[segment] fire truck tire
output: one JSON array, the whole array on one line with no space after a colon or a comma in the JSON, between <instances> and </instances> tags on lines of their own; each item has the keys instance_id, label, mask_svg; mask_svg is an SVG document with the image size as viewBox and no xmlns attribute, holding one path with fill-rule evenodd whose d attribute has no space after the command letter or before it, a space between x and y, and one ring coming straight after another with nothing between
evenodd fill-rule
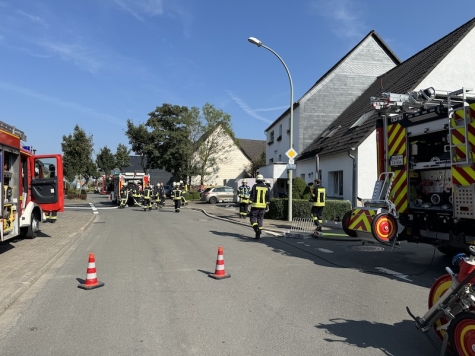
<instances>
[{"instance_id":1,"label":"fire truck tire","mask_svg":"<svg viewBox=\"0 0 475 356\"><path fill-rule=\"evenodd\" d=\"M357 237L357 233L355 231L348 228L350 222L351 216L352 211L348 211L343 217L342 220L342 227L344 231L348 236L353 237Z\"/></svg>"},{"instance_id":2,"label":"fire truck tire","mask_svg":"<svg viewBox=\"0 0 475 356\"><path fill-rule=\"evenodd\" d=\"M449 343L455 354L463 356L468 355L475 355L475 350L472 348L475 343L475 314L471 312L462 312L456 316L454 320L450 324L448 329L449 337Z\"/></svg>"},{"instance_id":3,"label":"fire truck tire","mask_svg":"<svg viewBox=\"0 0 475 356\"><path fill-rule=\"evenodd\" d=\"M430 289L428 300L428 309L430 309L439 299L447 290L450 286L452 282L452 278L449 274L445 274L438 278L433 284ZM444 316L435 322L433 326L436 333L438 337L442 340L444 336L445 330L437 330L438 327L447 323L447 320Z\"/></svg>"},{"instance_id":4,"label":"fire truck tire","mask_svg":"<svg viewBox=\"0 0 475 356\"><path fill-rule=\"evenodd\" d=\"M20 232L21 236L30 239L34 239L37 237L37 233L39 230L39 220L34 213L32 213L31 218L30 226L22 228Z\"/></svg>"},{"instance_id":5,"label":"fire truck tire","mask_svg":"<svg viewBox=\"0 0 475 356\"><path fill-rule=\"evenodd\" d=\"M380 213L374 217L371 228L373 236L378 242L383 243L389 243L393 241L397 234L397 222L395 218L391 215L386 213Z\"/></svg>"}]
</instances>

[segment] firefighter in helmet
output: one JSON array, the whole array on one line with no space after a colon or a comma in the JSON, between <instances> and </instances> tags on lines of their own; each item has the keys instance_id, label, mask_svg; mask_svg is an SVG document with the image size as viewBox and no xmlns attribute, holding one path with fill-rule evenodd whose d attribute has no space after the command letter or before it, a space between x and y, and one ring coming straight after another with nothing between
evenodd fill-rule
<instances>
[{"instance_id":1,"label":"firefighter in helmet","mask_svg":"<svg viewBox=\"0 0 475 356\"><path fill-rule=\"evenodd\" d=\"M120 203L119 208L125 208L127 204L129 192L129 187L127 182L121 187L120 194Z\"/></svg>"},{"instance_id":2,"label":"firefighter in helmet","mask_svg":"<svg viewBox=\"0 0 475 356\"><path fill-rule=\"evenodd\" d=\"M250 222L255 232L255 238L259 239L262 232L263 226L264 217L266 208L270 201L269 187L265 184L263 176L259 173L256 178L256 182L251 189L250 194L251 209L250 216Z\"/></svg>"},{"instance_id":3,"label":"firefighter in helmet","mask_svg":"<svg viewBox=\"0 0 475 356\"><path fill-rule=\"evenodd\" d=\"M181 204L182 198L182 191L180 188L179 183L175 182L173 184L172 197L173 201L174 199L175 211L177 213L181 212L180 211Z\"/></svg>"},{"instance_id":4,"label":"firefighter in helmet","mask_svg":"<svg viewBox=\"0 0 475 356\"><path fill-rule=\"evenodd\" d=\"M243 179L241 185L238 189L239 206L239 210L240 218L244 218L245 219L248 214L248 211L247 211L249 203L250 193L250 188L247 184L247 179Z\"/></svg>"},{"instance_id":5,"label":"firefighter in helmet","mask_svg":"<svg viewBox=\"0 0 475 356\"><path fill-rule=\"evenodd\" d=\"M153 192L152 187L151 187L149 182L148 181L144 189L143 190L143 207L144 211L151 210L152 210L152 196Z\"/></svg>"},{"instance_id":6,"label":"firefighter in helmet","mask_svg":"<svg viewBox=\"0 0 475 356\"><path fill-rule=\"evenodd\" d=\"M321 180L317 178L314 181L313 189L311 189L311 199L312 205L311 212L316 229L314 233L315 236L321 236L323 217L323 211L325 206L326 194L326 189L321 186Z\"/></svg>"}]
</instances>

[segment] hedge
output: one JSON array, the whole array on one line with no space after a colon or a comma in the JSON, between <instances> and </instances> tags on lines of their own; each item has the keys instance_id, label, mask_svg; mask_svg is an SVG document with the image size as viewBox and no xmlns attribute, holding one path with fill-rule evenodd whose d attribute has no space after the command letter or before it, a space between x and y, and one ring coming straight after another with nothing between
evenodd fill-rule
<instances>
[{"instance_id":1,"label":"hedge","mask_svg":"<svg viewBox=\"0 0 475 356\"><path fill-rule=\"evenodd\" d=\"M184 196L187 201L190 200L200 200L201 196L199 192L194 192L195 191L191 192L186 192L184 195Z\"/></svg>"},{"instance_id":2,"label":"hedge","mask_svg":"<svg viewBox=\"0 0 475 356\"><path fill-rule=\"evenodd\" d=\"M326 200L325 207L323 213L323 220L337 221L341 221L344 214L351 209L351 202L346 200ZM266 218L278 220L288 220L288 199L273 198L270 202L269 209L265 216ZM293 199L292 202L292 217L311 218L311 211L312 203L307 200Z\"/></svg>"}]
</instances>

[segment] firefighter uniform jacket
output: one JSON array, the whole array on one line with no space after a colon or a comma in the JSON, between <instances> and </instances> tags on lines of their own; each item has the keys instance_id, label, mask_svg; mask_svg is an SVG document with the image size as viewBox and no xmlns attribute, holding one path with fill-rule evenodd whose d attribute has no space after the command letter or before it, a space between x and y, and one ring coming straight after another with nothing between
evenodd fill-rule
<instances>
[{"instance_id":1,"label":"firefighter uniform jacket","mask_svg":"<svg viewBox=\"0 0 475 356\"><path fill-rule=\"evenodd\" d=\"M179 187L177 187L172 190L172 196L173 200L181 200L182 198L182 189L181 191Z\"/></svg>"},{"instance_id":2,"label":"firefighter uniform jacket","mask_svg":"<svg viewBox=\"0 0 475 356\"><path fill-rule=\"evenodd\" d=\"M326 194L326 190L324 187L320 186L314 186L313 190L311 192L311 196L312 206L319 207L324 207L325 205Z\"/></svg>"},{"instance_id":3,"label":"firefighter uniform jacket","mask_svg":"<svg viewBox=\"0 0 475 356\"><path fill-rule=\"evenodd\" d=\"M257 182L252 188L250 192L251 207L261 209L265 209L267 204L267 203L271 202L270 201L269 187L263 182Z\"/></svg>"},{"instance_id":4,"label":"firefighter uniform jacket","mask_svg":"<svg viewBox=\"0 0 475 356\"><path fill-rule=\"evenodd\" d=\"M240 203L249 204L250 195L250 191L251 191L250 187L246 185L246 186L243 185L238 188L238 193L239 201Z\"/></svg>"}]
</instances>

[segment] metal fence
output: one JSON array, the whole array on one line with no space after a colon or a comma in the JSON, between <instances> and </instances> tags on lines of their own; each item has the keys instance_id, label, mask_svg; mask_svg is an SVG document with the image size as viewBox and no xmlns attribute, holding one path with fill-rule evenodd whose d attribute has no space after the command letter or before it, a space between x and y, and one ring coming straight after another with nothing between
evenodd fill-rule
<instances>
[{"instance_id":1,"label":"metal fence","mask_svg":"<svg viewBox=\"0 0 475 356\"><path fill-rule=\"evenodd\" d=\"M316 227L314 223L313 218L306 218L297 217L293 218L290 230L284 233L284 237L295 238L299 238L304 239L312 237Z\"/></svg>"}]
</instances>

